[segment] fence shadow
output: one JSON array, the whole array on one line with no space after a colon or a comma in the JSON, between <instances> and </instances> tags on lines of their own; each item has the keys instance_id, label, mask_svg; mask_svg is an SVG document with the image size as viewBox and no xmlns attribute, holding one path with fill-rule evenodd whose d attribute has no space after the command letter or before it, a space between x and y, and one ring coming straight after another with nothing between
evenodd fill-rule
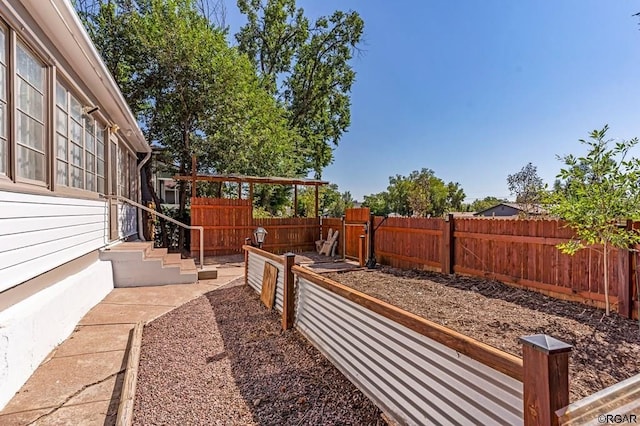
<instances>
[{"instance_id":1,"label":"fence shadow","mask_svg":"<svg viewBox=\"0 0 640 426\"><path fill-rule=\"evenodd\" d=\"M281 331L281 314L266 309L259 301L258 295L251 288L236 285L216 290L205 295L215 317L217 328L224 343L224 352L211 354L207 361L213 363L225 358L229 360L235 383L251 411L256 423L263 425L333 424L370 425L384 424L380 416L380 411L343 376L332 365L327 359L295 331Z\"/></svg>"}]
</instances>

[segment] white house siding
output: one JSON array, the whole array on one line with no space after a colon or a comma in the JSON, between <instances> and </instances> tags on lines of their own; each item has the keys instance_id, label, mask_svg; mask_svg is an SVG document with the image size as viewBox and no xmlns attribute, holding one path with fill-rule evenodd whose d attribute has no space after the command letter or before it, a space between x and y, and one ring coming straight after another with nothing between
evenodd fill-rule
<instances>
[{"instance_id":1,"label":"white house siding","mask_svg":"<svg viewBox=\"0 0 640 426\"><path fill-rule=\"evenodd\" d=\"M50 352L70 335L81 318L113 289L112 268L111 263L97 260L79 272L69 276L0 312L0 409L5 406Z\"/></svg>"},{"instance_id":2,"label":"white house siding","mask_svg":"<svg viewBox=\"0 0 640 426\"><path fill-rule=\"evenodd\" d=\"M97 249L104 246L107 242L108 222L107 202L103 200L89 200L8 192L0 190L0 292L5 290Z\"/></svg>"}]
</instances>

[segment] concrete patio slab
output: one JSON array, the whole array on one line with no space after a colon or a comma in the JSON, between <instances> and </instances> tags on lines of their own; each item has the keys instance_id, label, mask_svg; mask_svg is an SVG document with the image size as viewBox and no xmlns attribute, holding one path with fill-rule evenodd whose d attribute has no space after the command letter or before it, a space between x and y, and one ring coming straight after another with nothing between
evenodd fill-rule
<instances>
[{"instance_id":1,"label":"concrete patio slab","mask_svg":"<svg viewBox=\"0 0 640 426\"><path fill-rule=\"evenodd\" d=\"M79 425L114 425L122 387L131 331L138 321L148 322L203 294L216 289L244 275L244 266L228 268L214 280L202 280L195 284L182 284L162 286L125 288L114 289L104 300L87 313L71 336L52 352L4 409L0 413L0 425Z\"/></svg>"},{"instance_id":2,"label":"concrete patio slab","mask_svg":"<svg viewBox=\"0 0 640 426\"><path fill-rule=\"evenodd\" d=\"M105 325L79 326L73 334L64 342L58 347L54 354L55 357L63 357L90 353L103 352L118 350L123 351L127 349L130 331L134 326L130 324L109 324Z\"/></svg>"},{"instance_id":3,"label":"concrete patio slab","mask_svg":"<svg viewBox=\"0 0 640 426\"><path fill-rule=\"evenodd\" d=\"M149 305L121 304L101 303L95 307L81 320L80 325L86 326L91 325L116 324L134 324L140 321L150 321L175 308L173 305Z\"/></svg>"},{"instance_id":4,"label":"concrete patio slab","mask_svg":"<svg viewBox=\"0 0 640 426\"><path fill-rule=\"evenodd\" d=\"M102 401L92 402L76 405L64 406L49 414L33 424L34 426L55 425L64 425L75 426L79 425L94 426L109 424L115 424L119 400L112 400L110 401Z\"/></svg>"},{"instance_id":5,"label":"concrete patio slab","mask_svg":"<svg viewBox=\"0 0 640 426\"><path fill-rule=\"evenodd\" d=\"M33 410L45 407L55 407L63 405L72 397L80 393L83 389L92 385L106 380L122 371L125 351L113 351L93 354L88 354L59 358L54 358L39 367L27 382L3 410L3 415L17 412ZM100 399L111 399L111 391L108 397Z\"/></svg>"},{"instance_id":6,"label":"concrete patio slab","mask_svg":"<svg viewBox=\"0 0 640 426\"><path fill-rule=\"evenodd\" d=\"M0 415L0 424L4 426L18 426L31 425L35 420L44 416L55 408L53 407L47 408L32 410L9 414L4 414Z\"/></svg>"}]
</instances>

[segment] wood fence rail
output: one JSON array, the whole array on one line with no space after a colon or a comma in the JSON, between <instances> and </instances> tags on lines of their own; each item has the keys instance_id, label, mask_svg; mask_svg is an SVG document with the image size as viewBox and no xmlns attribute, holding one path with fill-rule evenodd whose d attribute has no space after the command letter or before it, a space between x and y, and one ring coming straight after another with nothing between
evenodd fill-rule
<instances>
[{"instance_id":1,"label":"wood fence rail","mask_svg":"<svg viewBox=\"0 0 640 426\"><path fill-rule=\"evenodd\" d=\"M347 209L345 218L289 218L253 219L250 202L246 200L193 199L191 209L192 225L205 226L204 247L206 255L240 253L242 246L256 227L263 226L268 233L264 248L277 253L315 250L315 241L326 237L330 228L340 232L337 253L357 260L361 252L366 260L370 257L370 230L375 229L374 247L375 257L379 263L401 268L429 270L446 273L456 273L498 280L513 286L533 290L552 297L604 307L604 272L602 248L598 246L583 250L572 256L560 252L555 245L573 238L573 232L562 221L547 219L503 219L481 218L435 218L371 217L368 208ZM638 253L626 250L610 249L609 292L611 307L623 316L637 318L638 304ZM191 243L192 255L197 254L199 241L198 233L192 233ZM360 238L363 234L365 238L363 253ZM639 230L640 223L628 224Z\"/></svg>"},{"instance_id":2,"label":"wood fence rail","mask_svg":"<svg viewBox=\"0 0 640 426\"><path fill-rule=\"evenodd\" d=\"M583 250L572 256L562 253L555 245L570 240L575 234L562 221L550 219L521 219L455 218L450 215L444 219L434 218L371 217L369 221L375 230L375 256L379 263L400 268L429 270L446 273L456 273L498 280L513 286L533 290L556 298L580 302L604 308L604 271L602 247L596 246ZM619 249L610 249L609 282L609 292L611 307L623 316L637 318L638 303L637 284L637 252ZM351 247L357 247L358 235L347 233L347 255ZM351 214L361 219L369 213L367 208ZM640 224L632 224L636 228L640 228Z\"/></svg>"}]
</instances>

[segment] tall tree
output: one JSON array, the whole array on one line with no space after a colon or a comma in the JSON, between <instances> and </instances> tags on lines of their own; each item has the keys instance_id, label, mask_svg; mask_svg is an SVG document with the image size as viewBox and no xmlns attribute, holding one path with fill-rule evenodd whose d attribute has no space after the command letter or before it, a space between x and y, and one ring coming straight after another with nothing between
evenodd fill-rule
<instances>
[{"instance_id":1,"label":"tall tree","mask_svg":"<svg viewBox=\"0 0 640 426\"><path fill-rule=\"evenodd\" d=\"M350 62L362 36L364 24L358 13L337 11L328 17L320 17L311 25L302 8L297 8L294 0L238 0L238 6L241 12L247 16L247 23L236 36L240 50L250 57L259 73L265 88L271 93L287 108L289 126L301 135L296 151L305 159L300 172L314 171L317 178L321 177L322 169L331 163L333 150L350 124L350 91L356 76Z\"/></svg>"},{"instance_id":2,"label":"tall tree","mask_svg":"<svg viewBox=\"0 0 640 426\"><path fill-rule=\"evenodd\" d=\"M533 210L535 205L540 203L544 194L544 185L542 179L538 176L536 167L530 162L518 172L507 176L508 187L511 194L516 196L516 202L522 205L526 216Z\"/></svg>"},{"instance_id":3,"label":"tall tree","mask_svg":"<svg viewBox=\"0 0 640 426\"><path fill-rule=\"evenodd\" d=\"M294 144L299 137L289 126L286 112L263 87L247 57L228 45L224 31L213 24L200 12L196 0L97 0L98 4L84 7L80 12L108 67L113 73L150 141L164 148L175 173L186 174L191 173L191 156L197 153L200 170L242 173L293 175L301 162L296 160ZM186 187L182 182L179 187L179 217L186 222Z\"/></svg>"},{"instance_id":4,"label":"tall tree","mask_svg":"<svg viewBox=\"0 0 640 426\"><path fill-rule=\"evenodd\" d=\"M461 210L465 194L459 183L450 182L446 183L435 175L434 171L427 168L411 172L408 176L396 175L389 178L389 184L386 192L364 196L364 205L368 207L376 214L396 213L403 216L440 216L451 211Z\"/></svg>"},{"instance_id":5,"label":"tall tree","mask_svg":"<svg viewBox=\"0 0 640 426\"><path fill-rule=\"evenodd\" d=\"M620 224L628 219L638 220L640 216L640 160L627 157L631 148L638 144L638 139L617 142L611 147L611 140L606 139L607 125L603 129L591 131L589 140L580 140L589 150L585 156L578 157L568 155L561 158L565 165L558 176L565 190L552 192L548 202L550 211L566 221L568 225L575 230L576 238L566 243L559 244L558 248L566 253L573 254L584 248L592 248L599 244L602 248L604 267L604 284L606 312L609 315L609 249L613 247L628 249L630 245L640 243L640 234L634 230L628 230Z\"/></svg>"}]
</instances>

